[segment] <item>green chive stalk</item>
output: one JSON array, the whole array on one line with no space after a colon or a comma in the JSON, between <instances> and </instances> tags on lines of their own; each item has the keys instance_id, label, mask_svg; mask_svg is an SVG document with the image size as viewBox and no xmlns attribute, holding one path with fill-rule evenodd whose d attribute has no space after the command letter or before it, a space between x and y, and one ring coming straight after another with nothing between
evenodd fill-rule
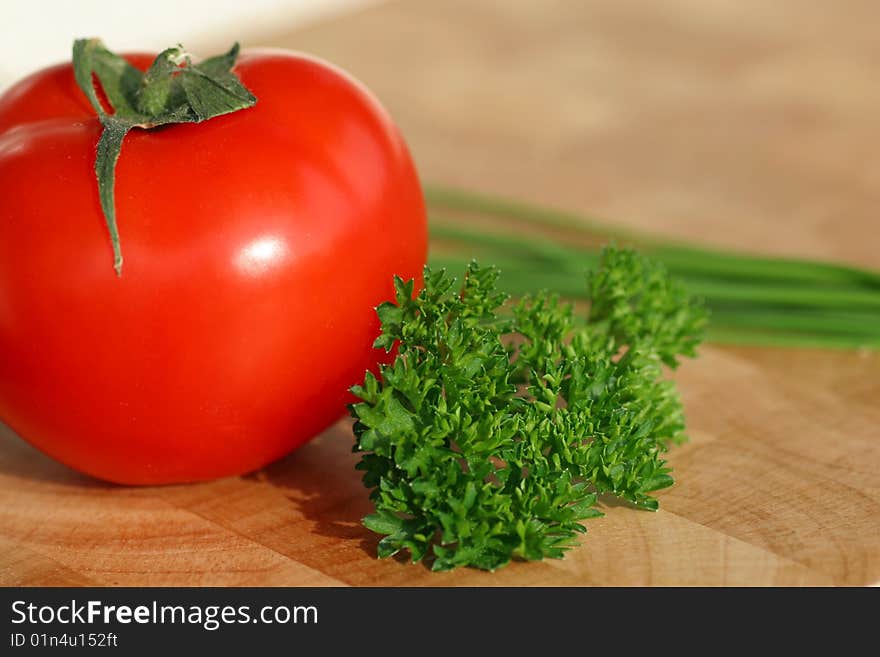
<instances>
[{"instance_id":1,"label":"green chive stalk","mask_svg":"<svg viewBox=\"0 0 880 657\"><path fill-rule=\"evenodd\" d=\"M513 296L546 288L574 301L587 298L583 274L598 262L599 244L611 240L636 247L653 255L693 293L703 298L712 313L708 339L718 343L754 345L840 348L880 348L880 273L839 264L798 259L759 256L681 245L586 220L573 214L448 188L429 187L425 190L429 209L432 241L431 264L459 271L473 257L495 264L503 271L498 285Z\"/></svg>"}]
</instances>

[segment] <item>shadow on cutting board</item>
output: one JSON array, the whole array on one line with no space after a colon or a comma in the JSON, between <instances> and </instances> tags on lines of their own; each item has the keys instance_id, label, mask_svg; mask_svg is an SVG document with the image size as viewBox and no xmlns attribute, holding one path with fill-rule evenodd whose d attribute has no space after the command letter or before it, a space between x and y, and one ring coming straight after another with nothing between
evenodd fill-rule
<instances>
[{"instance_id":1,"label":"shadow on cutting board","mask_svg":"<svg viewBox=\"0 0 880 657\"><path fill-rule=\"evenodd\" d=\"M311 524L311 531L326 537L358 543L359 547L369 555L375 558L379 537L361 525L362 518L374 510L368 492L361 483L361 472L354 469L360 457L352 452L353 439L350 420L342 420L313 440L284 458L244 478L269 484L283 493Z\"/></svg>"},{"instance_id":2,"label":"shadow on cutting board","mask_svg":"<svg viewBox=\"0 0 880 657\"><path fill-rule=\"evenodd\" d=\"M120 486L99 480L78 472L50 458L22 439L4 424L0 423L0 477L23 480L34 480L58 485L82 488L101 488L105 489L120 488Z\"/></svg>"}]
</instances>

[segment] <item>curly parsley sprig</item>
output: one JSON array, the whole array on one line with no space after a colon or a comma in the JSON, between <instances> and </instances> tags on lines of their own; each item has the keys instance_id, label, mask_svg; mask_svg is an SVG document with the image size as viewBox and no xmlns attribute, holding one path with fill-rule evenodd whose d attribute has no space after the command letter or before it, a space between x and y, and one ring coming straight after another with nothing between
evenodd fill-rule
<instances>
[{"instance_id":1,"label":"curly parsley sprig","mask_svg":"<svg viewBox=\"0 0 880 657\"><path fill-rule=\"evenodd\" d=\"M607 247L587 283L592 304L586 322L576 317L572 307L548 292L527 296L508 309L506 295L496 291L497 269L470 263L461 286L444 271L425 270L424 287L415 298L413 281L395 280L396 299L377 308L383 331L374 346L399 351L391 364L382 366L378 377L368 372L363 385L352 388L360 402L351 406L364 485L370 489L376 512L363 519L366 527L383 536L378 548L380 558L408 550L414 563L428 557L435 571L466 565L493 571L514 559L561 558L584 530L583 520L602 515L595 505L599 494L611 494L652 511L659 505L650 494L674 483L662 456L669 444L684 440L684 413L673 383L663 378L663 365L675 368L681 355L693 356L706 320L705 309L668 276L663 266L628 250Z\"/></svg>"}]
</instances>

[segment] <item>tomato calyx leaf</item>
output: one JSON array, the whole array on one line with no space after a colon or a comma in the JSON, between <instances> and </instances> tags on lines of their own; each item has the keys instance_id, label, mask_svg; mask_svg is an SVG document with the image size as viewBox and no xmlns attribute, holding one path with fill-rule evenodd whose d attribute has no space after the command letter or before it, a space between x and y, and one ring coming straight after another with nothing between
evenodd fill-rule
<instances>
[{"instance_id":1,"label":"tomato calyx leaf","mask_svg":"<svg viewBox=\"0 0 880 657\"><path fill-rule=\"evenodd\" d=\"M235 43L226 53L195 63L181 45L169 48L160 53L146 72L142 72L124 59L107 49L99 39L79 39L74 42L72 59L75 80L95 110L104 129L97 145L95 168L101 204L113 248L115 272L121 277L123 260L115 210L115 170L125 137L133 128L148 129L175 123L196 123L251 107L258 101L232 71L239 53L239 44ZM95 87L96 78L111 109L106 111Z\"/></svg>"}]
</instances>

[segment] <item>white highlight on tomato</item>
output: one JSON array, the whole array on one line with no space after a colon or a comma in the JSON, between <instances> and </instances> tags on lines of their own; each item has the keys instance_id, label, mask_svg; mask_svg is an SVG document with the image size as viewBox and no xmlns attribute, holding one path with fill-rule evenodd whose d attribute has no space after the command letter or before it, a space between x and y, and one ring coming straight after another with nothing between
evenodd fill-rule
<instances>
[{"instance_id":1,"label":"white highlight on tomato","mask_svg":"<svg viewBox=\"0 0 880 657\"><path fill-rule=\"evenodd\" d=\"M243 273L250 276L258 276L270 270L286 259L289 253L288 244L283 240L274 236L261 236L242 248L235 257L236 266Z\"/></svg>"}]
</instances>

